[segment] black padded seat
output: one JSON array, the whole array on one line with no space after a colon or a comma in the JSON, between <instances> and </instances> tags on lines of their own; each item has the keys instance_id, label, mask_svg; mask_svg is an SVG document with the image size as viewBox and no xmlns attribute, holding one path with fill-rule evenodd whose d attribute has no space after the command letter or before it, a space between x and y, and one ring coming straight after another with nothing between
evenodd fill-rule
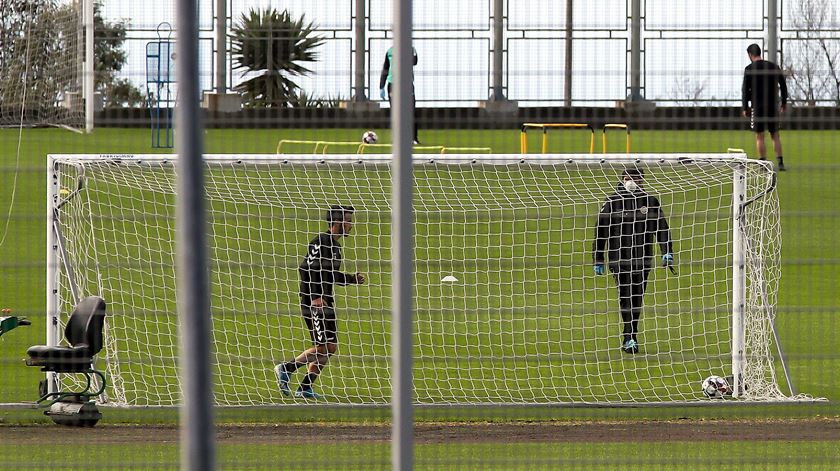
<instances>
[{"instance_id":1,"label":"black padded seat","mask_svg":"<svg viewBox=\"0 0 840 471\"><path fill-rule=\"evenodd\" d=\"M30 366L40 366L43 371L71 373L82 373L89 372L92 367L92 357L101 351L103 344L103 330L105 314L105 302L102 298L95 296L88 296L78 303L67 323L64 334L66 339L70 346L32 346L27 351L28 358L25 363Z\"/></svg>"}]
</instances>

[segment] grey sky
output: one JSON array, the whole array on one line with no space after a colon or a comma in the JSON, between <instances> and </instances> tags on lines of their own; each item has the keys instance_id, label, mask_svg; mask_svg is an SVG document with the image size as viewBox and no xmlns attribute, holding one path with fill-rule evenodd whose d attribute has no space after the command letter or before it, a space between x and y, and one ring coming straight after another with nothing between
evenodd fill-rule
<instances>
[{"instance_id":1,"label":"grey sky","mask_svg":"<svg viewBox=\"0 0 840 471\"><path fill-rule=\"evenodd\" d=\"M728 105L737 101L743 67L748 63L744 48L753 41L763 45L766 0L644 0L644 82L647 97L654 100L683 99L699 91L700 99ZM420 61L415 70L418 99L429 105L459 102L463 105L487 98L489 91L491 0L415 0L415 41ZM565 0L505 0L508 15L506 95L526 105L556 103L563 100ZM576 103L610 105L626 96L629 40L628 20L629 0L581 0L575 2L575 39L573 55L573 97ZM321 27L328 40L320 50L321 60L311 67L316 73L299 81L303 89L316 95L349 97L352 84L352 0L228 0L234 20L249 8L289 8L294 14L303 14ZM170 0L144 0L140 10L135 2L105 0L102 14L111 19L128 19L131 31L128 43L129 63L123 75L145 86L145 43L158 37L154 28L163 20L174 24L174 3ZM390 44L389 33L391 0L370 0L368 79L371 97L378 97L378 77L385 50ZM209 90L212 86L213 0L200 0L202 87ZM792 19L801 0L780 0L782 50L791 53L801 45L793 40ZM840 0L829 0L828 37L840 47ZM239 73L232 74L233 84L241 80Z\"/></svg>"}]
</instances>

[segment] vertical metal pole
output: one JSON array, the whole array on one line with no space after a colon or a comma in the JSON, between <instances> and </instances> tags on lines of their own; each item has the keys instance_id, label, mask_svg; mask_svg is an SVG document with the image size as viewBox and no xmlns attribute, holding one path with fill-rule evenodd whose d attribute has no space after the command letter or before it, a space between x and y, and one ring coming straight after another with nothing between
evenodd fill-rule
<instances>
[{"instance_id":1,"label":"vertical metal pole","mask_svg":"<svg viewBox=\"0 0 840 471\"><path fill-rule=\"evenodd\" d=\"M392 347L392 396L391 400L392 416L392 469L396 471L408 471L413 469L413 420L412 359L412 330L413 310L412 293L413 279L413 210L412 205L413 183L412 152L414 116L413 83L412 0L393 0L394 35L395 91L391 116L393 135L392 178Z\"/></svg>"},{"instance_id":2,"label":"vertical metal pole","mask_svg":"<svg viewBox=\"0 0 840 471\"><path fill-rule=\"evenodd\" d=\"M85 0L83 7L84 8L85 36L85 67L83 95L85 99L85 129L86 133L90 133L94 130L95 92L95 88L94 83L95 77L94 73L95 69L94 46L94 0Z\"/></svg>"},{"instance_id":3,"label":"vertical metal pole","mask_svg":"<svg viewBox=\"0 0 840 471\"><path fill-rule=\"evenodd\" d=\"M209 281L204 206L204 190L200 112L199 108L198 35L197 0L176 0L176 51L179 63L176 72L180 98L178 103L176 145L178 155L177 172L176 233L177 238L176 253L178 314L180 321L180 371L182 390L180 413L181 435L181 469L195 471L214 470L215 466L214 436L212 414L212 387L210 365L210 326Z\"/></svg>"},{"instance_id":4,"label":"vertical metal pole","mask_svg":"<svg viewBox=\"0 0 840 471\"><path fill-rule=\"evenodd\" d=\"M767 0L767 18L768 22L767 43L765 47L767 51L767 60L778 64L777 57L778 49L778 0Z\"/></svg>"},{"instance_id":5,"label":"vertical metal pole","mask_svg":"<svg viewBox=\"0 0 840 471\"><path fill-rule=\"evenodd\" d=\"M628 98L631 101L641 101L643 98L641 91L641 0L632 0L631 9L631 72L630 70L631 79L630 94Z\"/></svg>"},{"instance_id":6,"label":"vertical metal pole","mask_svg":"<svg viewBox=\"0 0 840 471\"><path fill-rule=\"evenodd\" d=\"M503 81L504 19L503 13L504 5L504 0L493 0L493 27L492 39L493 43L492 78L492 91L490 99L496 101L506 100L503 90Z\"/></svg>"},{"instance_id":7,"label":"vertical metal pole","mask_svg":"<svg viewBox=\"0 0 840 471\"><path fill-rule=\"evenodd\" d=\"M216 8L215 29L216 35L216 61L215 80L216 84L215 89L217 94L222 94L226 93L226 71L227 63L226 59L227 55L227 25L226 21L227 17L227 0L216 0L215 6Z\"/></svg>"},{"instance_id":8,"label":"vertical metal pole","mask_svg":"<svg viewBox=\"0 0 840 471\"><path fill-rule=\"evenodd\" d=\"M355 46L354 57L355 66L354 81L354 96L353 100L358 102L367 101L367 97L365 93L366 71L366 64L365 55L367 46L366 41L366 0L355 0L355 10L356 14L354 24L354 42Z\"/></svg>"},{"instance_id":9,"label":"vertical metal pole","mask_svg":"<svg viewBox=\"0 0 840 471\"><path fill-rule=\"evenodd\" d=\"M54 158L49 155L47 173L47 187L46 209L47 213L46 236L46 266L47 270L46 287L47 296L46 301L46 346L57 346L59 342L58 311L58 286L58 253L57 236L54 230L55 219L56 215L54 209L59 193L59 175L55 167ZM46 376L48 392L57 392L56 373L47 371Z\"/></svg>"},{"instance_id":10,"label":"vertical metal pole","mask_svg":"<svg viewBox=\"0 0 840 471\"><path fill-rule=\"evenodd\" d=\"M572 60L573 56L573 0L566 0L566 12L565 51L565 67L564 98L566 107L571 107L572 103L572 78L573 64Z\"/></svg>"},{"instance_id":11,"label":"vertical metal pole","mask_svg":"<svg viewBox=\"0 0 840 471\"><path fill-rule=\"evenodd\" d=\"M741 164L735 167L733 178L733 246L732 270L733 274L732 337L732 351L733 397L738 397L743 393L742 382L745 342L744 320L746 304L746 263L742 228L743 218L743 207L746 197L746 171L745 164Z\"/></svg>"}]
</instances>

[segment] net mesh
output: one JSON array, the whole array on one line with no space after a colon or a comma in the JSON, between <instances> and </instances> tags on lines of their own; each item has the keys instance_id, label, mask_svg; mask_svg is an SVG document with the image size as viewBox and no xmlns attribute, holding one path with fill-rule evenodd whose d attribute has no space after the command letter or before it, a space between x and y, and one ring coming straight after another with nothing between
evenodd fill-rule
<instances>
[{"instance_id":1,"label":"net mesh","mask_svg":"<svg viewBox=\"0 0 840 471\"><path fill-rule=\"evenodd\" d=\"M432 159L417 157L415 162L414 380L416 402L426 404L594 403L607 404L704 401L700 385L707 375L732 375L734 173L746 171L746 202L741 214L746 269L745 354L742 374L745 400L785 400L776 377L772 328L780 271L779 207L769 164L730 155L642 155L602 158L580 155L535 157L474 155ZM357 209L352 235L342 240L345 272L365 272L369 283L336 288L339 348L315 386L328 402L352 404L388 403L390 394L391 182L387 156L230 156L209 156L205 166L211 264L213 359L216 402L221 405L291 404L279 391L273 367L311 345L299 308L297 269L309 241L326 227L324 212L332 204L351 204ZM118 158L55 157L53 193L66 201L57 212L68 258L81 295L99 294L108 302L106 348L101 357L111 382L106 400L123 405L175 405L179 400L175 264L175 167L168 157L137 156ZM618 293L613 278L592 272L592 244L600 208L615 190L624 167L632 164L645 170L645 190L659 198L670 226L676 261L676 275L660 267L656 249L639 328L640 352L632 356L622 351ZM65 316L73 307L64 263L56 262L60 313ZM84 189L70 195L83 174Z\"/></svg>"}]
</instances>

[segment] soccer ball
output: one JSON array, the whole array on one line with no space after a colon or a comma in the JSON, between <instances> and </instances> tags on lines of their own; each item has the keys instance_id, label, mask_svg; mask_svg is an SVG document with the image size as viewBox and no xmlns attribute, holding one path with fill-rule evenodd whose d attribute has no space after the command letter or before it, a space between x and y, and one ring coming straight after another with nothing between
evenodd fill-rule
<instances>
[{"instance_id":1,"label":"soccer ball","mask_svg":"<svg viewBox=\"0 0 840 471\"><path fill-rule=\"evenodd\" d=\"M718 376L712 375L703 380L702 385L702 391L705 396L711 398L722 398L726 395L730 394L730 388L728 382L723 378Z\"/></svg>"},{"instance_id":2,"label":"soccer ball","mask_svg":"<svg viewBox=\"0 0 840 471\"><path fill-rule=\"evenodd\" d=\"M367 130L369 131L364 132L362 138L362 142L366 144L374 144L378 141L378 137L376 133L371 130Z\"/></svg>"}]
</instances>

